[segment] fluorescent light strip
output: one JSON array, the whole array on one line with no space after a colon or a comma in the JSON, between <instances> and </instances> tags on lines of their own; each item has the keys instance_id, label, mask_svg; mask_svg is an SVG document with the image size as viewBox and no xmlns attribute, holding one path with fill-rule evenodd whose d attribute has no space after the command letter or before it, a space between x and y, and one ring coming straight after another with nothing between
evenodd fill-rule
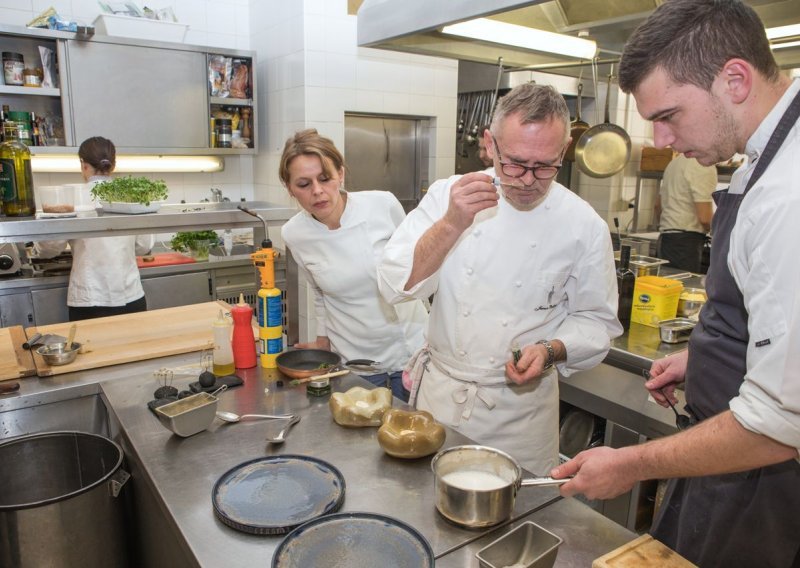
<instances>
[{"instance_id":1,"label":"fluorescent light strip","mask_svg":"<svg viewBox=\"0 0 800 568\"><path fill-rule=\"evenodd\" d=\"M796 47L800 46L800 41L792 41L790 42L770 44L771 49L773 50L787 48Z\"/></svg>"},{"instance_id":2,"label":"fluorescent light strip","mask_svg":"<svg viewBox=\"0 0 800 568\"><path fill-rule=\"evenodd\" d=\"M162 173L172 172L176 173L189 172L218 172L224 170L224 159L217 156L134 156L119 155L116 160L115 173ZM71 172L80 172L80 162L78 157L73 155L42 154L32 156L32 171L42 173Z\"/></svg>"},{"instance_id":3,"label":"fluorescent light strip","mask_svg":"<svg viewBox=\"0 0 800 568\"><path fill-rule=\"evenodd\" d=\"M782 26L771 28L767 28L766 31L767 38L771 40L786 37L790 37L800 35L800 24L792 24L790 25Z\"/></svg>"},{"instance_id":4,"label":"fluorescent light strip","mask_svg":"<svg viewBox=\"0 0 800 568\"><path fill-rule=\"evenodd\" d=\"M502 22L484 18L480 18L447 26L442 29L442 33L501 44L513 45L527 49L585 59L592 59L597 51L597 45L594 41Z\"/></svg>"}]
</instances>

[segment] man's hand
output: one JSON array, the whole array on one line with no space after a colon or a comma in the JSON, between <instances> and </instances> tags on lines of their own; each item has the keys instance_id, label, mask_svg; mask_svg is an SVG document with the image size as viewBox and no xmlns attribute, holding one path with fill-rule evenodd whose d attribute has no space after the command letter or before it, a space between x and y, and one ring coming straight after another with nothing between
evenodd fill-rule
<instances>
[{"instance_id":1,"label":"man's hand","mask_svg":"<svg viewBox=\"0 0 800 568\"><path fill-rule=\"evenodd\" d=\"M453 184L450 190L449 205L443 221L461 233L471 226L477 213L483 210L497 205L499 198L497 189L492 182L492 178L484 173L474 172L463 176Z\"/></svg>"},{"instance_id":2,"label":"man's hand","mask_svg":"<svg viewBox=\"0 0 800 568\"><path fill-rule=\"evenodd\" d=\"M522 349L520 359L515 363L513 359L507 362L505 368L506 374L513 383L522 385L531 381L541 376L548 359L548 352L545 346L541 344L533 344ZM561 360L560 353L562 346L560 341L554 340L552 344L557 353L554 360Z\"/></svg>"},{"instance_id":3,"label":"man's hand","mask_svg":"<svg viewBox=\"0 0 800 568\"><path fill-rule=\"evenodd\" d=\"M598 447L581 452L573 459L555 468L550 472L553 478L560 479L572 475L574 478L560 487L560 492L562 496L568 497L583 493L588 499L611 499L632 489L638 479L633 464L626 458L627 448L615 449L604 447Z\"/></svg>"},{"instance_id":4,"label":"man's hand","mask_svg":"<svg viewBox=\"0 0 800 568\"><path fill-rule=\"evenodd\" d=\"M297 343L293 346L298 349L317 349L326 350L330 351L331 347L329 338L326 336L317 336L316 341L312 342L304 343Z\"/></svg>"},{"instance_id":5,"label":"man's hand","mask_svg":"<svg viewBox=\"0 0 800 568\"><path fill-rule=\"evenodd\" d=\"M684 382L686 369L688 360L688 349L673 355L660 359L654 361L649 372L648 381L644 384L657 403L664 407L668 407L667 398L663 395L667 395L674 405L678 402L677 398L673 394L677 384ZM660 389L664 389L664 394L660 393Z\"/></svg>"}]
</instances>

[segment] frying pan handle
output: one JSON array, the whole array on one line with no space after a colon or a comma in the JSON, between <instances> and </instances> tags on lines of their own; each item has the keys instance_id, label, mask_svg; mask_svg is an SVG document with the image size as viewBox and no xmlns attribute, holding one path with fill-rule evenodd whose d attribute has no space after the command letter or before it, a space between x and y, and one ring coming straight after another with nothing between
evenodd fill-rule
<instances>
[{"instance_id":1,"label":"frying pan handle","mask_svg":"<svg viewBox=\"0 0 800 568\"><path fill-rule=\"evenodd\" d=\"M538 477L534 478L522 479L520 483L521 486L555 486L564 484L571 480L573 476L571 476L561 479L555 479L551 477Z\"/></svg>"}]
</instances>

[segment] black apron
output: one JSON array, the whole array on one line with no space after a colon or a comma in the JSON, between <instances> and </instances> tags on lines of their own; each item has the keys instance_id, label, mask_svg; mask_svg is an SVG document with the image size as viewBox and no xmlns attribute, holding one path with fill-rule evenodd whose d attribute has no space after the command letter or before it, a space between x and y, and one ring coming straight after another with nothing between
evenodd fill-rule
<instances>
[{"instance_id":1,"label":"black apron","mask_svg":"<svg viewBox=\"0 0 800 568\"><path fill-rule=\"evenodd\" d=\"M663 504L653 524L652 535L700 567L768 567L783 568L800 566L800 465L795 459L780 464L738 473L670 480ZM800 114L800 94L798 94L782 118L760 158L742 195L729 194L727 189L712 194L717 206L713 219L714 245L706 283L707 301L700 314L699 322L690 338L686 382L687 409L698 422L728 410L730 400L738 394L746 372L746 355L749 339L747 328L748 317L742 296L727 265L731 234L741 202L748 191L766 169Z\"/></svg>"},{"instance_id":2,"label":"black apron","mask_svg":"<svg viewBox=\"0 0 800 568\"><path fill-rule=\"evenodd\" d=\"M708 236L702 233L692 231L666 230L659 235L657 243L657 257L669 261L669 266L682 270L703 274L707 272L707 267L703 263L703 254Z\"/></svg>"}]
</instances>

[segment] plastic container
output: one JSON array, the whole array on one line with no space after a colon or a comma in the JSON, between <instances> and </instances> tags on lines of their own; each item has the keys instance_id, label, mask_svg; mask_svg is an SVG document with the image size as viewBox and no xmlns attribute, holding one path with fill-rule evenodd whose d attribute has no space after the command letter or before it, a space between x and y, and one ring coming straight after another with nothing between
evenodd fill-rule
<instances>
[{"instance_id":1,"label":"plastic container","mask_svg":"<svg viewBox=\"0 0 800 568\"><path fill-rule=\"evenodd\" d=\"M38 200L44 213L59 214L72 213L75 209L74 203L75 199L75 192L73 186L56 185L54 186L40 186L38 189Z\"/></svg>"},{"instance_id":2,"label":"plastic container","mask_svg":"<svg viewBox=\"0 0 800 568\"><path fill-rule=\"evenodd\" d=\"M212 371L215 376L226 376L234 373L235 369L231 337L232 325L230 319L226 318L220 309L218 319L213 322L212 328L214 341L213 360L213 364Z\"/></svg>"},{"instance_id":3,"label":"plastic container","mask_svg":"<svg viewBox=\"0 0 800 568\"><path fill-rule=\"evenodd\" d=\"M92 22L97 34L128 37L151 40L173 42L183 42L188 28L188 24L183 24L146 18L128 16L112 14L101 14Z\"/></svg>"},{"instance_id":4,"label":"plastic container","mask_svg":"<svg viewBox=\"0 0 800 568\"><path fill-rule=\"evenodd\" d=\"M24 83L24 71L25 67L24 62L23 55L15 52L2 52L3 65L4 71L4 80L6 85L17 86L22 86Z\"/></svg>"},{"instance_id":5,"label":"plastic container","mask_svg":"<svg viewBox=\"0 0 800 568\"><path fill-rule=\"evenodd\" d=\"M63 187L72 192L74 200L74 209L76 212L85 211L92 211L96 208L91 195L91 185L83 183L73 183L71 184L63 184Z\"/></svg>"},{"instance_id":6,"label":"plastic container","mask_svg":"<svg viewBox=\"0 0 800 568\"><path fill-rule=\"evenodd\" d=\"M636 279L631 317L630 321L652 327L658 327L661 321L675 318L679 299L684 285L679 281L672 279L655 276L643 276Z\"/></svg>"},{"instance_id":7,"label":"plastic container","mask_svg":"<svg viewBox=\"0 0 800 568\"><path fill-rule=\"evenodd\" d=\"M243 294L240 294L239 303L231 308L231 314L233 321L233 333L232 348L235 367L244 369L256 367L257 362L257 357L255 345L255 339L252 327L253 310L249 305L244 302Z\"/></svg>"}]
</instances>

